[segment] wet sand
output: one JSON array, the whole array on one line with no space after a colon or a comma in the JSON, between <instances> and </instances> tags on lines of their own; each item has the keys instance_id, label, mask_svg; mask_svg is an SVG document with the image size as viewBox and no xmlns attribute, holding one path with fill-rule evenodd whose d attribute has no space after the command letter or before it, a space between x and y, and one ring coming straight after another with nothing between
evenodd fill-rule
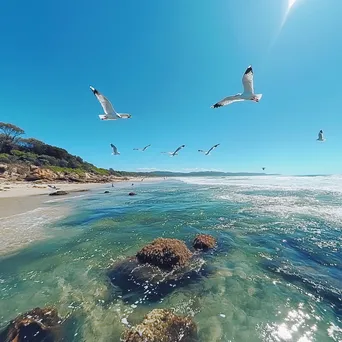
<instances>
[{"instance_id":1,"label":"wet sand","mask_svg":"<svg viewBox=\"0 0 342 342\"><path fill-rule=\"evenodd\" d=\"M60 183L53 183L59 190L68 192L68 195L54 196L48 196L57 190L49 188L47 184L35 184L24 182L13 182L0 180L0 234L1 238L0 251L0 256L14 253L24 247L36 241L47 239L53 232L46 228L50 224L68 215L73 207L68 199L78 196L86 195L92 192L109 190L112 191L112 184L100 183L84 183L80 184ZM133 178L125 181L119 180L115 182L116 185L124 183L140 183L141 178ZM158 178L153 178L148 181L158 181Z\"/></svg>"},{"instance_id":2,"label":"wet sand","mask_svg":"<svg viewBox=\"0 0 342 342\"><path fill-rule=\"evenodd\" d=\"M6 217L26 212L42 206L45 201L57 198L66 198L71 195L75 195L79 191L92 190L90 189L105 187L106 184L97 183L81 184L53 184L60 190L69 192L69 195L58 196L49 196L49 194L57 190L50 189L46 184L35 185L26 183L15 183L5 182L0 184L0 208L0 218Z\"/></svg>"}]
</instances>

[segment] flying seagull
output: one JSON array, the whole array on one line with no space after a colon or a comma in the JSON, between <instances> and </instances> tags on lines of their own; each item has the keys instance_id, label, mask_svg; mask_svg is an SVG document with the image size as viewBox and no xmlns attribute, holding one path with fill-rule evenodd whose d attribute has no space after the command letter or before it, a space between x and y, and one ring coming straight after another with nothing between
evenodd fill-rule
<instances>
[{"instance_id":1,"label":"flying seagull","mask_svg":"<svg viewBox=\"0 0 342 342\"><path fill-rule=\"evenodd\" d=\"M259 102L262 97L262 94L255 94L254 92L253 77L253 70L251 64L246 70L243 76L242 81L244 89L244 93L239 93L235 95L231 96L229 96L223 99L210 107L212 108L216 108L228 105L234 102L240 101L244 101L248 100L250 101Z\"/></svg>"},{"instance_id":2,"label":"flying seagull","mask_svg":"<svg viewBox=\"0 0 342 342\"><path fill-rule=\"evenodd\" d=\"M55 190L59 190L58 189L54 184L53 186L49 185L47 186L50 188Z\"/></svg>"},{"instance_id":3,"label":"flying seagull","mask_svg":"<svg viewBox=\"0 0 342 342\"><path fill-rule=\"evenodd\" d=\"M174 152L162 152L160 153L169 154L171 156L179 155L178 154L178 153L181 149L185 147L185 145L181 145L181 146L177 148Z\"/></svg>"},{"instance_id":4,"label":"flying seagull","mask_svg":"<svg viewBox=\"0 0 342 342\"><path fill-rule=\"evenodd\" d=\"M316 140L323 142L325 141L325 139L323 135L323 130L320 130L318 135L318 139Z\"/></svg>"},{"instance_id":5,"label":"flying seagull","mask_svg":"<svg viewBox=\"0 0 342 342\"><path fill-rule=\"evenodd\" d=\"M109 145L111 146L113 151L112 154L115 155L120 155L120 151L119 153L118 150L116 146L112 144Z\"/></svg>"},{"instance_id":6,"label":"flying seagull","mask_svg":"<svg viewBox=\"0 0 342 342\"><path fill-rule=\"evenodd\" d=\"M265 167L262 167L262 170L265 170Z\"/></svg>"},{"instance_id":7,"label":"flying seagull","mask_svg":"<svg viewBox=\"0 0 342 342\"><path fill-rule=\"evenodd\" d=\"M105 113L106 114L99 115L100 120L109 120L126 119L131 118L131 114L121 113L117 113L108 99L97 90L94 87L90 86L90 88L100 103Z\"/></svg>"},{"instance_id":8,"label":"flying seagull","mask_svg":"<svg viewBox=\"0 0 342 342\"><path fill-rule=\"evenodd\" d=\"M220 145L221 144L217 144L213 146L207 151L202 150L198 150L198 152L201 152L205 154L205 155L209 155L211 151Z\"/></svg>"},{"instance_id":9,"label":"flying seagull","mask_svg":"<svg viewBox=\"0 0 342 342\"><path fill-rule=\"evenodd\" d=\"M151 146L151 144L148 145L142 148L135 148L132 150L139 150L144 152L147 148Z\"/></svg>"}]
</instances>

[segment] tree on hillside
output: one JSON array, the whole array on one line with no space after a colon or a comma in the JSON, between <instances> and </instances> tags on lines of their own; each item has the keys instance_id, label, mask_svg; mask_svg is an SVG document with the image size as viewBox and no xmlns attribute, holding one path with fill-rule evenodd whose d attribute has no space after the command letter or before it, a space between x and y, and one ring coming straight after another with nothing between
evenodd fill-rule
<instances>
[{"instance_id":1,"label":"tree on hillside","mask_svg":"<svg viewBox=\"0 0 342 342\"><path fill-rule=\"evenodd\" d=\"M0 152L3 153L8 153L13 149L20 139L21 135L25 134L24 130L23 130L17 126L8 123L0 122Z\"/></svg>"},{"instance_id":2,"label":"tree on hillside","mask_svg":"<svg viewBox=\"0 0 342 342\"><path fill-rule=\"evenodd\" d=\"M45 143L39 140L32 138L27 138L25 139L20 139L20 141L18 143L21 149L23 150L32 152L38 154L44 154L45 150L44 148L45 144Z\"/></svg>"}]
</instances>

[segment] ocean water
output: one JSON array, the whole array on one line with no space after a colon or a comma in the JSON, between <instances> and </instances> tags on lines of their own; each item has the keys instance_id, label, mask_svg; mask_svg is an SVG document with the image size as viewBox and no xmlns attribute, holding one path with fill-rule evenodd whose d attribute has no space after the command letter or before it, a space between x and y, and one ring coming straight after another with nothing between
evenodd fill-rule
<instances>
[{"instance_id":1,"label":"ocean water","mask_svg":"<svg viewBox=\"0 0 342 342\"><path fill-rule=\"evenodd\" d=\"M155 308L172 308L181 315L191 315L197 324L200 342L258 341L273 342L288 341L309 342L342 341L342 176L314 177L288 177L267 176L263 177L187 178L153 182L137 182L134 186L122 184L108 189L110 193L105 195L102 188L82 197L68 200L70 212L65 218L44 227L50 237L23 248L15 254L0 256L0 329L18 314L38 306L55 305L62 317L69 317L68 341L119 341L127 321L129 325L139 324L145 314ZM118 288L112 286L107 276L107 270L114 262L133 255L147 243L158 237L182 238L189 247L196 233L206 233L217 237L218 246L214 251L202 255L203 262L211 271L180 286L173 287L168 293L153 301L141 300L134 304L124 298ZM138 195L134 197L127 196L132 187Z\"/></svg>"}]
</instances>

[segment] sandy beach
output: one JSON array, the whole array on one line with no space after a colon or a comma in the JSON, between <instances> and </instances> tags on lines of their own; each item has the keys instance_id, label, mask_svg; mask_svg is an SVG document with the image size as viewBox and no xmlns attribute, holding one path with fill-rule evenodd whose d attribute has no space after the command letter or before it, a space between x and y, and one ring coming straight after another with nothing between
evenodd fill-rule
<instances>
[{"instance_id":1,"label":"sandy beach","mask_svg":"<svg viewBox=\"0 0 342 342\"><path fill-rule=\"evenodd\" d=\"M0 218L6 217L26 212L34 209L50 199L58 197L49 196L49 194L55 192L56 190L49 188L47 184L33 184L22 182L7 182L0 182ZM57 188L57 189L65 191L71 194L96 188L105 186L105 184L97 183L91 183L87 184L54 184ZM69 195L60 196L60 198L64 198Z\"/></svg>"},{"instance_id":2,"label":"sandy beach","mask_svg":"<svg viewBox=\"0 0 342 342\"><path fill-rule=\"evenodd\" d=\"M60 190L68 192L68 195L54 196L48 196L57 190L49 188L47 184L36 184L25 182L0 181L0 231L2 244L0 246L0 255L14 253L30 243L48 238L49 234L44 228L46 225L64 217L70 212L70 207L66 205L64 199L67 199L98 188L110 187L112 184L94 183L71 184L69 183L54 183L50 184ZM47 202L57 200L58 204L51 207Z\"/></svg>"},{"instance_id":3,"label":"sandy beach","mask_svg":"<svg viewBox=\"0 0 342 342\"><path fill-rule=\"evenodd\" d=\"M111 183L49 183L49 185L54 186L59 190L68 192L68 195L58 196L49 196L49 194L55 192L56 190L49 187L48 184L37 184L26 182L13 182L6 180L0 180L0 218L6 217L26 212L34 209L46 201L57 198L65 198L76 193L99 188L111 187ZM113 182L116 183L129 183L140 182L142 178L132 178L128 180L124 180L118 179ZM159 179L155 178L154 181Z\"/></svg>"}]
</instances>

